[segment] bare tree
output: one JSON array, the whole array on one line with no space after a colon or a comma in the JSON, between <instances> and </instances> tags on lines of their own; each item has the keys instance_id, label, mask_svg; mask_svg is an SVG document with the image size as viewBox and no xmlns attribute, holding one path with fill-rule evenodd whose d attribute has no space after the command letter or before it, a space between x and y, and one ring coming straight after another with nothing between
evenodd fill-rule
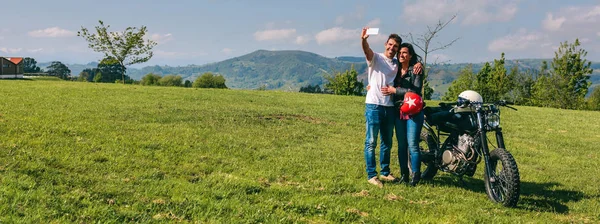
<instances>
[{"instance_id":1,"label":"bare tree","mask_svg":"<svg viewBox=\"0 0 600 224\"><path fill-rule=\"evenodd\" d=\"M457 15L453 15L451 18L446 21L439 20L435 26L427 26L427 30L424 34L414 35L410 32L408 35L404 35L404 39L409 39L412 44L421 50L424 54L422 63L425 69L424 74L424 86L422 95L423 95L425 99L431 99L431 95L433 94L433 89L429 86L429 82L427 81L428 75L430 68L427 67L427 60L430 53L450 47L453 44L461 38L456 38L449 42L444 44L439 42L437 46L431 46L431 43L434 38L438 36L439 32L443 29L457 17ZM436 58L434 64L438 63Z\"/></svg>"}]
</instances>

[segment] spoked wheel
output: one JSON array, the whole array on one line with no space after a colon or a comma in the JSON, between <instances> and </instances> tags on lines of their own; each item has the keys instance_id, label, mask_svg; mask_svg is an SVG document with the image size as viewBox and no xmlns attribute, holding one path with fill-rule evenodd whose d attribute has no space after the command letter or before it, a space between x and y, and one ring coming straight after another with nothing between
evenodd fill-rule
<instances>
[{"instance_id":1,"label":"spoked wheel","mask_svg":"<svg viewBox=\"0 0 600 224\"><path fill-rule=\"evenodd\" d=\"M516 162L511 154L505 149L501 148L497 148L490 153L490 159L489 161L491 169L491 175L489 176L485 172L484 177L486 192L490 199L495 202L507 207L516 207L520 194L520 176Z\"/></svg>"},{"instance_id":2,"label":"spoked wheel","mask_svg":"<svg viewBox=\"0 0 600 224\"><path fill-rule=\"evenodd\" d=\"M435 158L435 152L437 151L438 145L435 141L431 133L424 129L421 132L419 148L420 146L422 164L421 169L422 170L421 179L426 180L432 180L437 173L438 169L434 164Z\"/></svg>"}]
</instances>

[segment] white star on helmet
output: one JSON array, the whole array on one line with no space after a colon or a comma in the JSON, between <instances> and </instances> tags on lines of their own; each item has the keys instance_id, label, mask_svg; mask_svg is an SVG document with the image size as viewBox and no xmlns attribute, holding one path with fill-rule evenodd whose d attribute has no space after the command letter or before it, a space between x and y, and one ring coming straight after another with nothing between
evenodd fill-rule
<instances>
[{"instance_id":1,"label":"white star on helmet","mask_svg":"<svg viewBox=\"0 0 600 224\"><path fill-rule=\"evenodd\" d=\"M416 103L415 102L416 98L414 98L408 97L408 100L405 101L405 103L409 104L409 108L413 106L417 107L416 106Z\"/></svg>"}]
</instances>

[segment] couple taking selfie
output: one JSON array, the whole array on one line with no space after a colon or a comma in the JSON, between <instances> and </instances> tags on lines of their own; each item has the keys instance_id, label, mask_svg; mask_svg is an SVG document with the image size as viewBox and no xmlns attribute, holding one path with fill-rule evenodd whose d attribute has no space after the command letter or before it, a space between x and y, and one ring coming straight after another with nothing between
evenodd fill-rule
<instances>
[{"instance_id":1,"label":"couple taking selfie","mask_svg":"<svg viewBox=\"0 0 600 224\"><path fill-rule=\"evenodd\" d=\"M402 43L401 37L396 34L391 34L385 44L385 52L375 54L368 44L367 28L363 28L361 34L362 47L368 64L368 81L365 112L366 124L366 136L364 152L368 182L379 187L383 187L382 181L387 182L399 182L408 183L412 186L417 185L420 179L420 163L419 140L424 118L422 109L423 103L421 98L423 83L423 71L419 56L415 52L413 46L408 43ZM393 176L390 170L390 154L394 129L398 144L398 157L400 168L400 179ZM375 151L378 137L380 137L380 152L379 157L380 171L378 176ZM409 171L409 151L411 168Z\"/></svg>"}]
</instances>

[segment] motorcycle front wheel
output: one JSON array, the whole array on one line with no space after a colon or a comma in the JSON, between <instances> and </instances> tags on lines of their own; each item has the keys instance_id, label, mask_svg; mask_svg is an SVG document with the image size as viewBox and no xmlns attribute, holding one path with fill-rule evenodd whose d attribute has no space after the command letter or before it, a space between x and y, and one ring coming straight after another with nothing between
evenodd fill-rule
<instances>
[{"instance_id":1,"label":"motorcycle front wheel","mask_svg":"<svg viewBox=\"0 0 600 224\"><path fill-rule=\"evenodd\" d=\"M491 152L489 161L491 169L490 176L486 175L489 172L485 172L484 177L486 192L490 199L495 202L507 207L515 207L519 199L520 193L520 176L516 162L513 156L505 149L501 148L497 148Z\"/></svg>"},{"instance_id":2,"label":"motorcycle front wheel","mask_svg":"<svg viewBox=\"0 0 600 224\"><path fill-rule=\"evenodd\" d=\"M421 179L425 180L429 180L433 179L436 174L437 174L438 168L435 164L435 154L438 149L438 143L434 139L431 132L427 131L428 130L423 129L420 136L420 146L422 166L421 171L422 169Z\"/></svg>"}]
</instances>

